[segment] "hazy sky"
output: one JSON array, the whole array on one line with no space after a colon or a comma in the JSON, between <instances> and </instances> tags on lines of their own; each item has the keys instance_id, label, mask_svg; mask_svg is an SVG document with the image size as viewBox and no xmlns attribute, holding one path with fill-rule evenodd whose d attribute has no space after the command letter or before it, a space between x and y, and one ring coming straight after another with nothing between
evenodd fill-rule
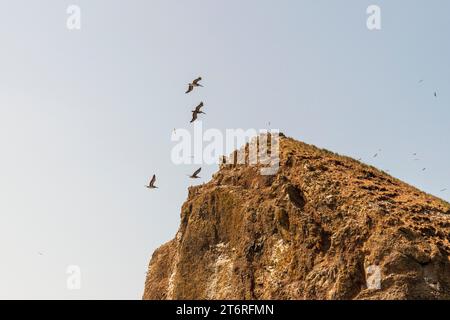
<instances>
[{"instance_id":1,"label":"hazy sky","mask_svg":"<svg viewBox=\"0 0 450 320\"><path fill-rule=\"evenodd\" d=\"M146 270L152 251L175 236L178 227L180 208L187 196L187 188L192 182L186 177L196 166L172 164L170 154L174 144L170 139L173 128L190 128L190 111L201 99L206 103L203 128L265 128L269 122L288 136L366 161L425 191L450 200L450 57L450 1L292 0L201 0L119 1L105 0L41 1L2 0L0 17L0 298L115 299L139 299L143 291ZM368 31L366 9L371 3L381 6L382 27L381 31ZM81 30L69 31L66 26L67 8L72 3L81 7ZM81 268L81 290L68 290L66 269L71 264ZM186 83L201 74L205 87L185 96ZM148 191L144 186L153 173L157 173L160 190ZM201 183L209 179L216 166L203 168Z\"/></svg>"}]
</instances>

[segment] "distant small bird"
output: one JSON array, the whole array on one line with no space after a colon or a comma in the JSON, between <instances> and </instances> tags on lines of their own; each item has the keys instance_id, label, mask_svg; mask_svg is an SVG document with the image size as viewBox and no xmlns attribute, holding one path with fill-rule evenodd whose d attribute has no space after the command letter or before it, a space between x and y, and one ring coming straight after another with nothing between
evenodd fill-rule
<instances>
[{"instance_id":1,"label":"distant small bird","mask_svg":"<svg viewBox=\"0 0 450 320\"><path fill-rule=\"evenodd\" d=\"M425 171L426 169L427 168L423 168L422 171Z\"/></svg>"},{"instance_id":2,"label":"distant small bird","mask_svg":"<svg viewBox=\"0 0 450 320\"><path fill-rule=\"evenodd\" d=\"M378 153L377 153L372 157L375 158L378 156Z\"/></svg>"},{"instance_id":3,"label":"distant small bird","mask_svg":"<svg viewBox=\"0 0 450 320\"><path fill-rule=\"evenodd\" d=\"M440 192L444 192L448 189L447 188L443 188L445 189L440 190Z\"/></svg>"},{"instance_id":4,"label":"distant small bird","mask_svg":"<svg viewBox=\"0 0 450 320\"><path fill-rule=\"evenodd\" d=\"M39 255L42 256L43 256L43 253L42 252L38 252Z\"/></svg>"},{"instance_id":5,"label":"distant small bird","mask_svg":"<svg viewBox=\"0 0 450 320\"><path fill-rule=\"evenodd\" d=\"M418 153L413 153L413 156L416 156L417 154Z\"/></svg>"},{"instance_id":6,"label":"distant small bird","mask_svg":"<svg viewBox=\"0 0 450 320\"><path fill-rule=\"evenodd\" d=\"M201 168L200 168L196 170L193 174L189 176L190 178L195 179L202 178L198 176L199 172L200 174Z\"/></svg>"},{"instance_id":7,"label":"distant small bird","mask_svg":"<svg viewBox=\"0 0 450 320\"><path fill-rule=\"evenodd\" d=\"M422 79L421 80L420 79L418 83L421 83L425 81Z\"/></svg>"},{"instance_id":8,"label":"distant small bird","mask_svg":"<svg viewBox=\"0 0 450 320\"><path fill-rule=\"evenodd\" d=\"M205 105L204 104L203 102L199 102L201 103L194 109L196 110L192 110L192 120L190 121L191 123L195 121L197 118L198 114L207 114L202 111L201 112L201 108Z\"/></svg>"},{"instance_id":9,"label":"distant small bird","mask_svg":"<svg viewBox=\"0 0 450 320\"><path fill-rule=\"evenodd\" d=\"M153 189L158 188L158 187L154 185L156 180L156 175L154 174L150 182L149 181L149 185L145 186L145 187L149 189Z\"/></svg>"},{"instance_id":10,"label":"distant small bird","mask_svg":"<svg viewBox=\"0 0 450 320\"><path fill-rule=\"evenodd\" d=\"M434 92L434 97L437 97L437 92Z\"/></svg>"},{"instance_id":11,"label":"distant small bird","mask_svg":"<svg viewBox=\"0 0 450 320\"><path fill-rule=\"evenodd\" d=\"M188 89L185 93L187 94L191 92L192 90L193 92L194 87L204 87L200 84L199 83L202 79L202 77L198 77L198 78L192 81L193 82L188 84Z\"/></svg>"}]
</instances>

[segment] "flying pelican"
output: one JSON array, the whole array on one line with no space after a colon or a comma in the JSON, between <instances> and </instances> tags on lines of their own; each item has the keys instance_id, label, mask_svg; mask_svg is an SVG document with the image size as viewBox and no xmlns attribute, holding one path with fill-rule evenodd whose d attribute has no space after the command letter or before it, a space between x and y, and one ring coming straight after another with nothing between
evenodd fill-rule
<instances>
[{"instance_id":1,"label":"flying pelican","mask_svg":"<svg viewBox=\"0 0 450 320\"><path fill-rule=\"evenodd\" d=\"M437 92L434 92L434 97L437 97Z\"/></svg>"},{"instance_id":2,"label":"flying pelican","mask_svg":"<svg viewBox=\"0 0 450 320\"><path fill-rule=\"evenodd\" d=\"M423 168L422 171L425 171L426 169L427 168Z\"/></svg>"},{"instance_id":3,"label":"flying pelican","mask_svg":"<svg viewBox=\"0 0 450 320\"><path fill-rule=\"evenodd\" d=\"M443 192L447 190L446 188L445 188L439 191Z\"/></svg>"},{"instance_id":4,"label":"flying pelican","mask_svg":"<svg viewBox=\"0 0 450 320\"><path fill-rule=\"evenodd\" d=\"M190 176L189 177L193 179L195 179L202 178L198 176L199 172L200 174L201 168L200 168L198 169Z\"/></svg>"},{"instance_id":5,"label":"flying pelican","mask_svg":"<svg viewBox=\"0 0 450 320\"><path fill-rule=\"evenodd\" d=\"M144 186L149 189L152 189L159 188L154 185L154 184L156 180L156 175L154 174L150 182L149 181L149 185Z\"/></svg>"},{"instance_id":6,"label":"flying pelican","mask_svg":"<svg viewBox=\"0 0 450 320\"><path fill-rule=\"evenodd\" d=\"M188 84L188 89L185 93L187 94L191 92L192 90L193 92L194 87L204 87L200 84L199 83L202 79L202 77L198 77L198 78L192 81L193 82Z\"/></svg>"},{"instance_id":7,"label":"flying pelican","mask_svg":"<svg viewBox=\"0 0 450 320\"><path fill-rule=\"evenodd\" d=\"M378 154L379 153L374 154L373 158L375 158L379 155Z\"/></svg>"},{"instance_id":8,"label":"flying pelican","mask_svg":"<svg viewBox=\"0 0 450 320\"><path fill-rule=\"evenodd\" d=\"M195 121L197 118L198 114L207 114L200 110L202 109L201 108L205 105L204 104L203 102L199 102L201 103L194 109L196 110L192 110L193 115L192 116L192 120L190 121L191 123Z\"/></svg>"}]
</instances>

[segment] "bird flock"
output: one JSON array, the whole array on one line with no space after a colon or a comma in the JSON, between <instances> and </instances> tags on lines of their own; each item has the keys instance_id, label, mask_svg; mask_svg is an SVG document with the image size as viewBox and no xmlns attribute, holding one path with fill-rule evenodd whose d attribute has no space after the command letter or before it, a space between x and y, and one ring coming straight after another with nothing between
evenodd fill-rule
<instances>
[{"instance_id":1,"label":"bird flock","mask_svg":"<svg viewBox=\"0 0 450 320\"><path fill-rule=\"evenodd\" d=\"M376 153L372 156L373 158L377 158L382 150L380 148L377 153ZM417 153L413 153L414 159L412 160L417 161L421 160L418 158L417 157ZM436 99L438 96L437 91L433 91L435 92L433 94ZM421 79L417 82L420 84L422 84L424 81L424 79ZM420 170L423 172L424 172L428 169L425 167L424 167ZM443 188L445 189L441 189L440 192L444 192L448 190L447 188ZM361 161L362 159L363 158L359 158L358 161ZM385 170L388 172L389 172L389 170Z\"/></svg>"},{"instance_id":2,"label":"bird flock","mask_svg":"<svg viewBox=\"0 0 450 320\"><path fill-rule=\"evenodd\" d=\"M372 156L372 158L376 158L381 154L382 150L381 149L377 149L379 150ZM413 160L414 161L420 161L419 157L418 159L417 157L417 153L413 153L412 156L414 157ZM444 192L448 190L447 188L444 188L440 190L440 192ZM425 167L424 167L420 170L423 172L424 172L428 169ZM358 158L357 161L362 161L362 158ZM386 172L390 172L389 170L385 170Z\"/></svg>"},{"instance_id":3,"label":"bird flock","mask_svg":"<svg viewBox=\"0 0 450 320\"><path fill-rule=\"evenodd\" d=\"M201 110L204 106L204 102L202 100L195 108L192 112L192 118L189 123L195 122L200 114L207 114ZM200 82L202 81L202 77L198 77L188 84L188 88L185 93L186 94L193 92L195 88L202 87L204 86ZM156 189L159 187L155 186L156 179L156 175L154 174L151 179L148 185L146 185L146 188L151 189ZM192 179L196 179L201 178L197 175L201 172L201 167L192 174L187 176ZM372 157L377 159L382 150L380 149ZM413 153L414 161L418 161L421 160L417 158L417 153ZM444 192L448 190L445 188L440 190L440 192ZM437 91L434 92L434 97L437 98ZM424 82L422 78L418 83L420 84ZM422 168L422 172L426 171L426 167ZM174 127L173 131L176 135L176 130ZM363 160L360 157L358 160L359 161ZM268 124L270 128L270 121ZM389 172L389 170L386 171Z\"/></svg>"},{"instance_id":4,"label":"bird flock","mask_svg":"<svg viewBox=\"0 0 450 320\"><path fill-rule=\"evenodd\" d=\"M191 111L192 113L192 118L190 122L191 123L192 123L198 119L198 115L201 114L207 114L201 110L204 106L204 102L202 100L195 108L195 109ZM198 77L188 84L188 88L185 94L190 94L188 93L192 92L195 88L202 87L204 86L199 82L202 81L202 77ZM155 189L159 188L155 185L156 180L156 176L154 173L148 185L145 186L146 188L151 189ZM202 177L198 176L201 170L201 166L200 168L196 170L193 174L187 176L192 179L198 179ZM176 133L176 129L174 127L173 132Z\"/></svg>"}]
</instances>

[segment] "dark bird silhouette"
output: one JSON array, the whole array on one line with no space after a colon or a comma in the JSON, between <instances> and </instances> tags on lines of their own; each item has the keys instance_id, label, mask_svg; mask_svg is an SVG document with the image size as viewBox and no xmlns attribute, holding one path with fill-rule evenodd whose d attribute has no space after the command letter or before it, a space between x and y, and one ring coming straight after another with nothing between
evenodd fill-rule
<instances>
[{"instance_id":1,"label":"dark bird silhouette","mask_svg":"<svg viewBox=\"0 0 450 320\"><path fill-rule=\"evenodd\" d=\"M194 109L196 110L192 110L193 115L192 116L192 120L190 121L191 123L195 121L197 118L199 113L200 114L207 114L202 111L201 112L201 108L205 105L204 104L203 102L199 102L201 103Z\"/></svg>"},{"instance_id":2,"label":"dark bird silhouette","mask_svg":"<svg viewBox=\"0 0 450 320\"><path fill-rule=\"evenodd\" d=\"M374 154L373 158L375 158L379 155L378 154L379 153Z\"/></svg>"},{"instance_id":3,"label":"dark bird silhouette","mask_svg":"<svg viewBox=\"0 0 450 320\"><path fill-rule=\"evenodd\" d=\"M444 192L447 190L447 189L448 188L445 188L439 191Z\"/></svg>"},{"instance_id":4,"label":"dark bird silhouette","mask_svg":"<svg viewBox=\"0 0 450 320\"><path fill-rule=\"evenodd\" d=\"M424 81L422 78L420 81L419 79L419 83L425 82Z\"/></svg>"},{"instance_id":5,"label":"dark bird silhouette","mask_svg":"<svg viewBox=\"0 0 450 320\"><path fill-rule=\"evenodd\" d=\"M197 169L192 175L188 176L193 179L196 179L201 178L197 175L200 173L201 169L200 167L199 169Z\"/></svg>"},{"instance_id":6,"label":"dark bird silhouette","mask_svg":"<svg viewBox=\"0 0 450 320\"><path fill-rule=\"evenodd\" d=\"M423 168L422 171L425 171L426 169L427 168Z\"/></svg>"},{"instance_id":7,"label":"dark bird silhouette","mask_svg":"<svg viewBox=\"0 0 450 320\"><path fill-rule=\"evenodd\" d=\"M149 185L145 186L147 187L145 188L152 189L159 188L154 185L156 180L156 175L154 174L150 182L149 181Z\"/></svg>"},{"instance_id":8,"label":"dark bird silhouette","mask_svg":"<svg viewBox=\"0 0 450 320\"><path fill-rule=\"evenodd\" d=\"M434 92L434 97L437 97L437 92Z\"/></svg>"},{"instance_id":9,"label":"dark bird silhouette","mask_svg":"<svg viewBox=\"0 0 450 320\"><path fill-rule=\"evenodd\" d=\"M188 89L185 93L187 94L191 92L196 87L204 87L199 83L202 79L202 77L198 77L198 78L194 80L190 83L188 85Z\"/></svg>"},{"instance_id":10,"label":"dark bird silhouette","mask_svg":"<svg viewBox=\"0 0 450 320\"><path fill-rule=\"evenodd\" d=\"M192 116L192 118L190 122L190 123L194 122L197 118L197 113L194 112Z\"/></svg>"}]
</instances>

